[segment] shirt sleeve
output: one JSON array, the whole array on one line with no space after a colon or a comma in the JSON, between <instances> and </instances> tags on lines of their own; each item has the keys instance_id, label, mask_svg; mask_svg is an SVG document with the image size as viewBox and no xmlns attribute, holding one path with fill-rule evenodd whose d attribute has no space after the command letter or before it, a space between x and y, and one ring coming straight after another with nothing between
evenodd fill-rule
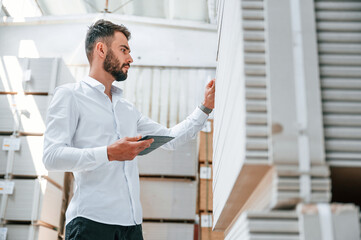
<instances>
[{"instance_id":1,"label":"shirt sleeve","mask_svg":"<svg viewBox=\"0 0 361 240\"><path fill-rule=\"evenodd\" d=\"M196 137L198 132L202 129L208 117L202 110L197 107L186 119L175 126L171 128L167 128L156 122L152 120L147 117L141 115L138 121L138 133L144 136L147 135L160 135L176 137L174 139L163 146L164 148L171 149L175 149L179 146L183 144Z\"/></svg>"},{"instance_id":2,"label":"shirt sleeve","mask_svg":"<svg viewBox=\"0 0 361 240\"><path fill-rule=\"evenodd\" d=\"M47 170L52 171L83 171L92 170L104 163L108 162L107 150L107 146L92 148L87 148L81 149L72 147L72 139L76 131L79 114L75 99L71 89L64 87L59 87L56 90L48 110L46 122L46 130L44 136L44 147L43 162Z\"/></svg>"}]
</instances>

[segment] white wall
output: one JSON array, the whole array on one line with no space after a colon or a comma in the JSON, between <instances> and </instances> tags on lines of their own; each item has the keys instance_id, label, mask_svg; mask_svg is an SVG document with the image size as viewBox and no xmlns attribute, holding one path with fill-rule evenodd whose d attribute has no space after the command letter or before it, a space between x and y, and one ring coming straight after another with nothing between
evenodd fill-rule
<instances>
[{"instance_id":1,"label":"white wall","mask_svg":"<svg viewBox=\"0 0 361 240\"><path fill-rule=\"evenodd\" d=\"M127 26L133 35L130 44L135 65L162 66L212 67L216 67L216 48L217 34L215 25L203 24L195 22L179 21L175 21L129 16L124 16L108 14L88 14L90 15L75 16L53 17L29 18L22 22L16 22L12 19L7 19L6 22L0 23L0 55L5 55L45 57L62 57L66 63L71 65L78 64L88 64L85 54L84 47L84 40L88 26L97 19L102 18L106 18L116 23L121 23ZM25 51L30 51L29 55Z\"/></svg>"},{"instance_id":2,"label":"white wall","mask_svg":"<svg viewBox=\"0 0 361 240\"><path fill-rule=\"evenodd\" d=\"M98 18L104 17L112 21L126 25L132 33L132 39L129 41L134 61L133 65L130 69L128 80L121 84L125 97L134 104L144 114L166 126L172 126L181 121L194 110L204 97L204 88L207 82L215 76L216 56L216 27L212 25L181 21L174 21L125 16L109 15L92 15L61 17L47 17L26 19L26 22L15 22L14 18L0 24L0 57L9 55L23 57L62 57L77 81L79 81L88 74L89 68L84 49L84 43L87 27Z\"/></svg>"}]
</instances>

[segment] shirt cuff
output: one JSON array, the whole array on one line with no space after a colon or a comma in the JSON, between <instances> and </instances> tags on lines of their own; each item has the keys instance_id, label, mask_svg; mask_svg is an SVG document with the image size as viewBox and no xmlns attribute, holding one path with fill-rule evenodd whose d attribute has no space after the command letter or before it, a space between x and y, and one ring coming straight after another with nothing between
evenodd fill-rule
<instances>
[{"instance_id":1,"label":"shirt cuff","mask_svg":"<svg viewBox=\"0 0 361 240\"><path fill-rule=\"evenodd\" d=\"M101 165L100 164L109 162L107 152L107 146L101 146L103 147L99 147L93 148L93 150L94 156L97 163L97 165Z\"/></svg>"},{"instance_id":2,"label":"shirt cuff","mask_svg":"<svg viewBox=\"0 0 361 240\"><path fill-rule=\"evenodd\" d=\"M205 123L209 116L210 115L208 115L202 111L199 107L195 107L197 108L193 111L192 116L195 119L199 122L203 124Z\"/></svg>"}]
</instances>

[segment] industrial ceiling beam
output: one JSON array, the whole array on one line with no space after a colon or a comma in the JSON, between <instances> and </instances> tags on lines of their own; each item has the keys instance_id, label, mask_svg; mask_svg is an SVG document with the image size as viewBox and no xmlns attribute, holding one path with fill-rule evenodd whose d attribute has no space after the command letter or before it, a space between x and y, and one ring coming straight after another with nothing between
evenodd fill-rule
<instances>
[{"instance_id":1,"label":"industrial ceiling beam","mask_svg":"<svg viewBox=\"0 0 361 240\"><path fill-rule=\"evenodd\" d=\"M0 7L1 11L3 11L6 16L9 17L10 17L10 15L5 6L3 5L2 0L0 0Z\"/></svg>"},{"instance_id":2,"label":"industrial ceiling beam","mask_svg":"<svg viewBox=\"0 0 361 240\"><path fill-rule=\"evenodd\" d=\"M38 8L42 15L44 15L44 11L43 10L40 6L38 2L38 0L34 0Z\"/></svg>"},{"instance_id":3,"label":"industrial ceiling beam","mask_svg":"<svg viewBox=\"0 0 361 240\"><path fill-rule=\"evenodd\" d=\"M105 13L109 13L108 7L109 5L109 0L105 0L105 7L104 11Z\"/></svg>"}]
</instances>

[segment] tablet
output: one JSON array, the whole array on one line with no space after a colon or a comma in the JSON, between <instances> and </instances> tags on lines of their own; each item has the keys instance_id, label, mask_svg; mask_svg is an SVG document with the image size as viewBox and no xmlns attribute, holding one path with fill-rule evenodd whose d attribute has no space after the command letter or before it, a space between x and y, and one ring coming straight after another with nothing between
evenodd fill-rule
<instances>
[{"instance_id":1,"label":"tablet","mask_svg":"<svg viewBox=\"0 0 361 240\"><path fill-rule=\"evenodd\" d=\"M151 152L168 142L175 138L174 137L166 136L160 136L149 135L142 137L139 141L147 140L150 139L154 139L154 141L149 148L146 149L139 153L138 155L145 155Z\"/></svg>"}]
</instances>

